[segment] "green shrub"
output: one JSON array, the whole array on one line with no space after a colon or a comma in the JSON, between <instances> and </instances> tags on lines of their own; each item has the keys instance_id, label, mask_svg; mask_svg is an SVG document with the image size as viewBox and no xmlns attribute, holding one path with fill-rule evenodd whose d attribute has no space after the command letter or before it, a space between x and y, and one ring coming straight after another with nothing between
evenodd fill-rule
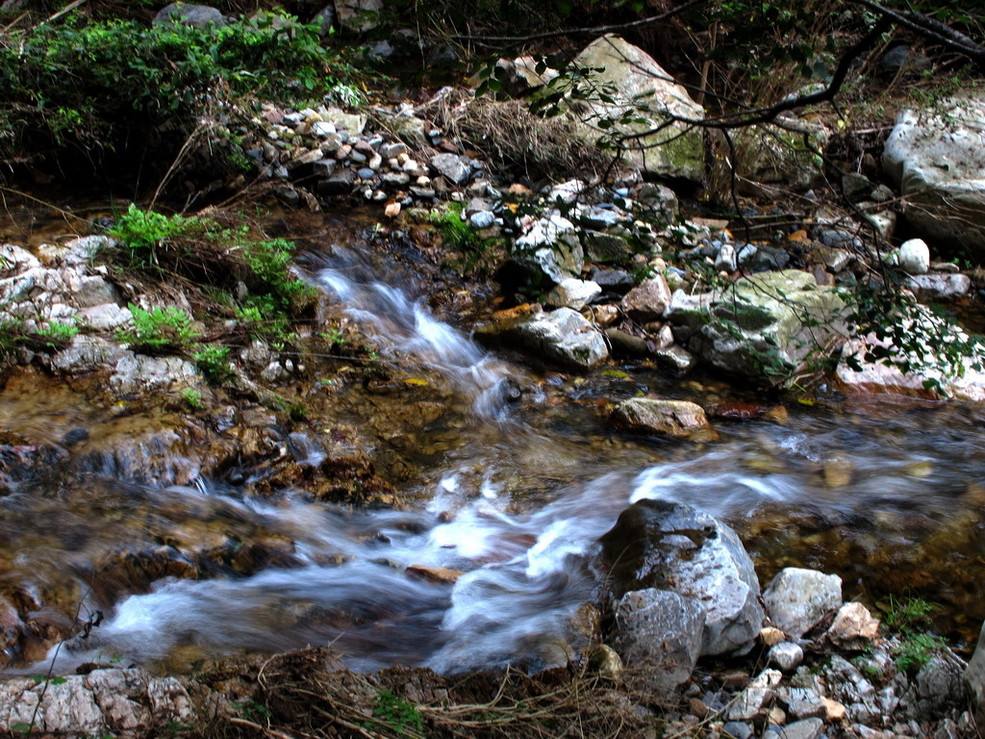
<instances>
[{"instance_id":1,"label":"green shrub","mask_svg":"<svg viewBox=\"0 0 985 739\"><path fill-rule=\"evenodd\" d=\"M373 710L373 717L376 722L384 724L388 728L400 735L411 733L415 735L420 735L424 733L424 724L422 714L413 703L396 695L387 689L378 694Z\"/></svg>"},{"instance_id":2,"label":"green shrub","mask_svg":"<svg viewBox=\"0 0 985 739\"><path fill-rule=\"evenodd\" d=\"M244 256L249 267L263 288L278 298L285 309L299 310L317 294L314 289L292 275L289 269L295 248L294 242L283 239L246 242L243 246Z\"/></svg>"},{"instance_id":3,"label":"green shrub","mask_svg":"<svg viewBox=\"0 0 985 739\"><path fill-rule=\"evenodd\" d=\"M438 228L446 244L461 251L469 250L477 245L478 239L470 224L462 218L463 208L462 203L450 202L442 209L432 211L429 216L430 222Z\"/></svg>"},{"instance_id":4,"label":"green shrub","mask_svg":"<svg viewBox=\"0 0 985 739\"><path fill-rule=\"evenodd\" d=\"M185 311L176 307L154 308L148 311L132 304L128 306L133 317L134 329L119 331L118 338L135 350L150 353L164 353L184 350L198 336L192 325L192 317Z\"/></svg>"},{"instance_id":5,"label":"green shrub","mask_svg":"<svg viewBox=\"0 0 985 739\"><path fill-rule=\"evenodd\" d=\"M273 348L280 350L291 340L290 321L280 305L270 296L249 296L242 307L236 309L236 317L245 327L250 335L256 338L270 343Z\"/></svg>"},{"instance_id":6,"label":"green shrub","mask_svg":"<svg viewBox=\"0 0 985 739\"><path fill-rule=\"evenodd\" d=\"M59 349L69 344L78 333L78 328L74 323L57 321L50 321L47 326L42 327L35 333L34 338L41 343L48 349Z\"/></svg>"},{"instance_id":7,"label":"green shrub","mask_svg":"<svg viewBox=\"0 0 985 739\"><path fill-rule=\"evenodd\" d=\"M229 361L230 349L226 347L214 344L202 345L192 356L198 367L209 381L217 384L221 384L230 378L233 373Z\"/></svg>"},{"instance_id":8,"label":"green shrub","mask_svg":"<svg viewBox=\"0 0 985 739\"><path fill-rule=\"evenodd\" d=\"M146 264L156 262L156 252L157 248L175 239L188 235L194 230L202 226L202 222L198 219L175 215L169 216L153 211L145 211L131 203L126 214L120 216L109 230L109 235L123 244L129 251L132 259L138 260Z\"/></svg>"},{"instance_id":9,"label":"green shrub","mask_svg":"<svg viewBox=\"0 0 985 739\"><path fill-rule=\"evenodd\" d=\"M201 392L196 389L188 386L181 391L181 399L193 410L199 410L203 408L202 396Z\"/></svg>"},{"instance_id":10,"label":"green shrub","mask_svg":"<svg viewBox=\"0 0 985 739\"><path fill-rule=\"evenodd\" d=\"M948 643L942 637L925 632L904 634L899 644L893 651L897 668L901 671L917 671L933 658L934 653L946 647Z\"/></svg>"}]
</instances>

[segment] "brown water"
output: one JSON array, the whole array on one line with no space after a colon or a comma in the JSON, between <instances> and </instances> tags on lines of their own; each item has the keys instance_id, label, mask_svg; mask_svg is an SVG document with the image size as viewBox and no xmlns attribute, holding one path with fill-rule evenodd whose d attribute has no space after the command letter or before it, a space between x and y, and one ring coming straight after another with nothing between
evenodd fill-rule
<instances>
[{"instance_id":1,"label":"brown water","mask_svg":"<svg viewBox=\"0 0 985 739\"><path fill-rule=\"evenodd\" d=\"M343 372L304 392L311 421L277 440L300 473L276 495L237 482L208 456L224 448L222 419L191 417L166 404L148 408L109 401L83 382L73 388L35 374L12 378L0 395L0 434L12 442L4 451L13 474L0 498L0 593L39 622L64 630L78 609L83 620L103 614L89 638L72 640L59 653L60 670L82 661L136 661L166 669L188 669L210 654L276 650L331 642L361 668L402 661L451 671L516 661L544 664L556 658L569 621L597 584L589 563L595 541L631 501L648 497L683 501L725 518L741 532L764 581L783 565L815 567L843 575L846 593L877 605L890 595L916 594L940 604L938 627L953 638L971 639L985 616L980 590L985 557L985 409L965 405L845 401L833 396L807 407L791 403L786 421L718 421L719 442L655 441L615 434L606 424L606 404L642 393L688 398L707 406L756 396L714 381L675 383L646 366L625 366L626 377L598 372L583 378L537 373L483 351L458 329L436 318L418 294L412 272L398 262L364 258L366 245L353 238L349 249L332 249L338 230L303 261L335 303L374 340L390 370L385 381L367 382ZM406 510L369 509L327 502L318 494L324 458L366 455ZM450 568L464 573L454 584L415 577L406 570L413 565ZM10 671L44 658L50 642L41 638L14 656ZM245 461L245 478L261 478L267 469Z\"/></svg>"}]
</instances>

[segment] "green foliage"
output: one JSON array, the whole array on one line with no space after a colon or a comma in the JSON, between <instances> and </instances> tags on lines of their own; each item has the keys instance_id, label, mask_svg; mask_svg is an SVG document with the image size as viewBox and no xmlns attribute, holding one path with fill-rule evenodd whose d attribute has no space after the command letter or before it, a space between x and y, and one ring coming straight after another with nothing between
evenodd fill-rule
<instances>
[{"instance_id":1,"label":"green foliage","mask_svg":"<svg viewBox=\"0 0 985 739\"><path fill-rule=\"evenodd\" d=\"M899 644L893 651L897 668L902 671L916 671L923 667L933 657L934 653L946 647L948 643L941 636L924 632L904 634Z\"/></svg>"},{"instance_id":2,"label":"green foliage","mask_svg":"<svg viewBox=\"0 0 985 739\"><path fill-rule=\"evenodd\" d=\"M52 321L47 325L42 327L35 333L35 338L47 348L52 350L62 348L71 342L71 341L78 333L78 327L73 323L56 321Z\"/></svg>"},{"instance_id":3,"label":"green foliage","mask_svg":"<svg viewBox=\"0 0 985 739\"><path fill-rule=\"evenodd\" d=\"M317 26L301 24L291 16L265 13L253 18L236 20L222 27L198 28L177 23L149 26L130 20L106 20L86 24L79 18L41 24L24 31L10 32L0 47L0 88L5 92L0 104L0 146L6 155L25 144L78 145L85 149L113 148L137 141L146 142L138 134L156 129L172 131L178 140L197 124L201 113L214 106L231 109L228 103L257 98L296 103L320 98L353 81L353 69L336 53L323 47Z\"/></svg>"},{"instance_id":4,"label":"green foliage","mask_svg":"<svg viewBox=\"0 0 985 739\"><path fill-rule=\"evenodd\" d=\"M181 399L193 410L199 410L203 408L202 395L196 388L188 387L181 390Z\"/></svg>"},{"instance_id":5,"label":"green foliage","mask_svg":"<svg viewBox=\"0 0 985 739\"><path fill-rule=\"evenodd\" d=\"M220 384L226 381L232 376L233 372L229 362L230 348L214 344L202 345L193 355L193 359L200 370L211 383Z\"/></svg>"},{"instance_id":6,"label":"green foliage","mask_svg":"<svg viewBox=\"0 0 985 739\"><path fill-rule=\"evenodd\" d=\"M198 336L192 325L192 317L183 310L173 306L144 310L132 304L128 306L133 318L134 326L132 330L119 331L118 338L135 350L150 353L178 352L184 349Z\"/></svg>"},{"instance_id":7,"label":"green foliage","mask_svg":"<svg viewBox=\"0 0 985 739\"><path fill-rule=\"evenodd\" d=\"M302 281L292 276L289 269L295 247L293 242L283 239L274 239L261 241L247 242L242 248L247 263L254 275L262 284L264 288L275 296L285 309L300 310L316 296L316 291Z\"/></svg>"},{"instance_id":8,"label":"green foliage","mask_svg":"<svg viewBox=\"0 0 985 739\"><path fill-rule=\"evenodd\" d=\"M919 624L926 624L934 611L938 609L936 605L921 598L909 597L901 601L890 595L890 601L885 610L884 623L890 629L899 631L910 629Z\"/></svg>"},{"instance_id":9,"label":"green foliage","mask_svg":"<svg viewBox=\"0 0 985 739\"><path fill-rule=\"evenodd\" d=\"M436 226L443 238L445 244L462 251L474 249L478 242L478 238L471 226L463 217L464 206L460 203L450 202L442 208L433 210L429 215L429 221Z\"/></svg>"},{"instance_id":10,"label":"green foliage","mask_svg":"<svg viewBox=\"0 0 985 739\"><path fill-rule=\"evenodd\" d=\"M251 336L270 343L273 348L280 350L291 340L290 322L281 305L271 296L250 296L240 308L236 309L236 317L244 325Z\"/></svg>"},{"instance_id":11,"label":"green foliage","mask_svg":"<svg viewBox=\"0 0 985 739\"><path fill-rule=\"evenodd\" d=\"M171 241L186 236L202 225L199 219L175 215L169 216L153 211L145 211L131 203L126 214L119 217L109 231L109 235L123 244L130 252L131 260L148 266L156 262L156 250Z\"/></svg>"},{"instance_id":12,"label":"green foliage","mask_svg":"<svg viewBox=\"0 0 985 739\"><path fill-rule=\"evenodd\" d=\"M373 718L398 734L403 734L413 732L419 735L424 733L424 723L422 714L412 703L385 689L378 694L373 710Z\"/></svg>"}]
</instances>

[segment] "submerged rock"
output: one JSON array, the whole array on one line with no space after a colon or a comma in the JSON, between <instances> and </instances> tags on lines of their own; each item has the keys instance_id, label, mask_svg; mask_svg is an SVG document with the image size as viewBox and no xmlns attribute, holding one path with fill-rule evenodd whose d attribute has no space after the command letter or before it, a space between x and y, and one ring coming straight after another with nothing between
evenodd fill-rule
<instances>
[{"instance_id":1,"label":"submerged rock","mask_svg":"<svg viewBox=\"0 0 985 739\"><path fill-rule=\"evenodd\" d=\"M700 655L722 654L746 648L754 642L763 624L764 614L759 604L759 583L752 562L734 531L712 517L689 506L663 501L641 500L623 512L612 529L600 539L602 546L600 562L608 573L607 587L612 597L618 599L628 592L646 590L671 591L695 604L704 615Z\"/></svg>"},{"instance_id":2,"label":"submerged rock","mask_svg":"<svg viewBox=\"0 0 985 739\"><path fill-rule=\"evenodd\" d=\"M612 415L612 421L617 425L634 431L683 438L698 436L710 437L714 432L701 406L690 402L684 401L644 398L632 398L619 403Z\"/></svg>"},{"instance_id":3,"label":"submerged rock","mask_svg":"<svg viewBox=\"0 0 985 739\"><path fill-rule=\"evenodd\" d=\"M792 567L783 569L773 580L762 595L767 613L775 625L793 638L799 638L814 627L829 613L842 605L841 578L835 575L829 575L813 570Z\"/></svg>"}]
</instances>

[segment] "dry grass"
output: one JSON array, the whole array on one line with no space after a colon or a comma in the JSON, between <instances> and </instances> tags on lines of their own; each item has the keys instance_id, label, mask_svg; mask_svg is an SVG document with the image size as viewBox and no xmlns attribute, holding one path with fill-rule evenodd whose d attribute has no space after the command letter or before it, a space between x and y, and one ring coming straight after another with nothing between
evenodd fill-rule
<instances>
[{"instance_id":1,"label":"dry grass","mask_svg":"<svg viewBox=\"0 0 985 739\"><path fill-rule=\"evenodd\" d=\"M546 118L531 113L526 102L522 100L497 101L485 98L470 98L455 104L444 104L438 112L439 123L476 150L496 168L507 168L516 174L532 179L566 180L575 177L582 179L597 177L608 169L613 159L613 154L593 144L576 121L564 116Z\"/></svg>"}]
</instances>

